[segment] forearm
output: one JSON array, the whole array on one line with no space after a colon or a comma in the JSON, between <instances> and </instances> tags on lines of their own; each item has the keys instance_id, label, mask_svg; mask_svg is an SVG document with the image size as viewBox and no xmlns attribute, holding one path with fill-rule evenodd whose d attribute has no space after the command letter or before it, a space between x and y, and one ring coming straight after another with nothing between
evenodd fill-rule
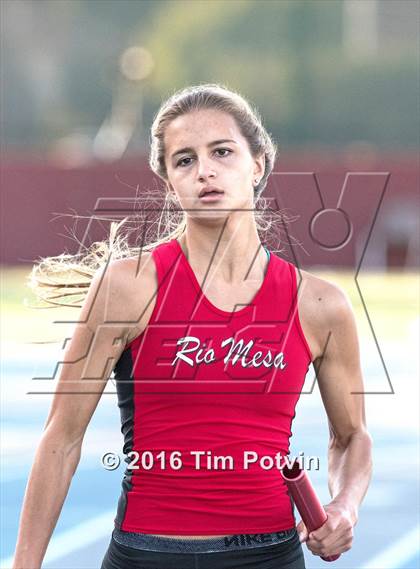
<instances>
[{"instance_id":1,"label":"forearm","mask_svg":"<svg viewBox=\"0 0 420 569\"><path fill-rule=\"evenodd\" d=\"M351 435L345 444L333 438L330 443L328 456L329 490L334 503L339 504L349 511L354 525L357 521L359 508L368 488L372 473L372 453L371 455L372 441L370 435L364 430Z\"/></svg>"},{"instance_id":2,"label":"forearm","mask_svg":"<svg viewBox=\"0 0 420 569\"><path fill-rule=\"evenodd\" d=\"M74 443L64 442L46 431L38 447L27 485L21 515L13 569L39 569L68 491L72 477L77 467L80 457L81 442Z\"/></svg>"}]
</instances>

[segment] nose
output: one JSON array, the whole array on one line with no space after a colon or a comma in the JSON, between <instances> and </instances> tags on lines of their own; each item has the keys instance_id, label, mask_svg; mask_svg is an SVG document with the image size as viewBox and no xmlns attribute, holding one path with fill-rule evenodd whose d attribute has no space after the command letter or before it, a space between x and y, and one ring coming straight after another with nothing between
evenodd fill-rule
<instances>
[{"instance_id":1,"label":"nose","mask_svg":"<svg viewBox=\"0 0 420 569\"><path fill-rule=\"evenodd\" d=\"M212 163L211 159L207 157L197 157L197 173L199 181L202 182L210 178L214 178L216 175L216 173Z\"/></svg>"}]
</instances>

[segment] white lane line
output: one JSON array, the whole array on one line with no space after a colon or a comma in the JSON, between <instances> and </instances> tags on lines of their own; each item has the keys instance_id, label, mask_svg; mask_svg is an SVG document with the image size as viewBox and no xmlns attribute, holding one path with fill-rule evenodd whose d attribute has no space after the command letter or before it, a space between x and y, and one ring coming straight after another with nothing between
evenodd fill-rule
<instances>
[{"instance_id":1,"label":"white lane line","mask_svg":"<svg viewBox=\"0 0 420 569\"><path fill-rule=\"evenodd\" d=\"M361 569L398 569L401 567L419 552L419 541L420 523L402 538L366 563Z\"/></svg>"},{"instance_id":2,"label":"white lane line","mask_svg":"<svg viewBox=\"0 0 420 569\"><path fill-rule=\"evenodd\" d=\"M57 560L62 557L91 544L100 539L107 536L111 536L114 525L114 520L116 512L112 510L81 523L75 527L62 532L55 537L53 536L48 547L44 562L46 564ZM13 555L11 557L1 560L0 565L1 569L11 569L13 562Z\"/></svg>"}]
</instances>

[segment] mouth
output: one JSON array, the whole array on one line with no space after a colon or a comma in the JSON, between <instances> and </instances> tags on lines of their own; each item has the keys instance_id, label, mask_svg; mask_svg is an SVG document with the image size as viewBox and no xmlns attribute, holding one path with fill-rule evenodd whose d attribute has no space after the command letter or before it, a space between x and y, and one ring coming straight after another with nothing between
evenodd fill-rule
<instances>
[{"instance_id":1,"label":"mouth","mask_svg":"<svg viewBox=\"0 0 420 569\"><path fill-rule=\"evenodd\" d=\"M198 196L200 200L204 201L205 202L216 201L220 199L224 194L224 191L218 188L214 187L208 187L201 190Z\"/></svg>"}]
</instances>

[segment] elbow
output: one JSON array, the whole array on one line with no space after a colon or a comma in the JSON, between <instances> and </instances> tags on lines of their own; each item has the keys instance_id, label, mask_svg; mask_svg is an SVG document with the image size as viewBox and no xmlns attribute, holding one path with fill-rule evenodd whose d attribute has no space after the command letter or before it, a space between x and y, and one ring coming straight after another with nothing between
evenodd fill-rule
<instances>
[{"instance_id":1,"label":"elbow","mask_svg":"<svg viewBox=\"0 0 420 569\"><path fill-rule=\"evenodd\" d=\"M363 427L356 433L355 434L356 439L360 441L364 446L369 455L370 457L372 453L373 443L373 439L372 437L366 428L367 427Z\"/></svg>"},{"instance_id":2,"label":"elbow","mask_svg":"<svg viewBox=\"0 0 420 569\"><path fill-rule=\"evenodd\" d=\"M56 417L52 417L47 423L43 433L43 437L52 443L57 445L69 452L78 447L81 448L85 432L85 427L80 426L77 421L71 420L64 420L58 416Z\"/></svg>"},{"instance_id":3,"label":"elbow","mask_svg":"<svg viewBox=\"0 0 420 569\"><path fill-rule=\"evenodd\" d=\"M365 430L364 438L366 446L367 457L367 462L368 468L370 473L372 473L373 467L373 460L372 456L373 446L373 439L369 432Z\"/></svg>"},{"instance_id":4,"label":"elbow","mask_svg":"<svg viewBox=\"0 0 420 569\"><path fill-rule=\"evenodd\" d=\"M55 463L68 472L72 478L75 473L80 460L83 436L77 433L67 432L63 430L49 427L43 433L39 448L43 455L43 459L48 458L55 461Z\"/></svg>"},{"instance_id":5,"label":"elbow","mask_svg":"<svg viewBox=\"0 0 420 569\"><path fill-rule=\"evenodd\" d=\"M361 444L366 448L370 455L372 450L373 444L373 440L371 436L365 427L361 427L349 433L340 434L335 432L330 429L329 450L338 449L336 450L344 451L350 446L356 443Z\"/></svg>"}]
</instances>

